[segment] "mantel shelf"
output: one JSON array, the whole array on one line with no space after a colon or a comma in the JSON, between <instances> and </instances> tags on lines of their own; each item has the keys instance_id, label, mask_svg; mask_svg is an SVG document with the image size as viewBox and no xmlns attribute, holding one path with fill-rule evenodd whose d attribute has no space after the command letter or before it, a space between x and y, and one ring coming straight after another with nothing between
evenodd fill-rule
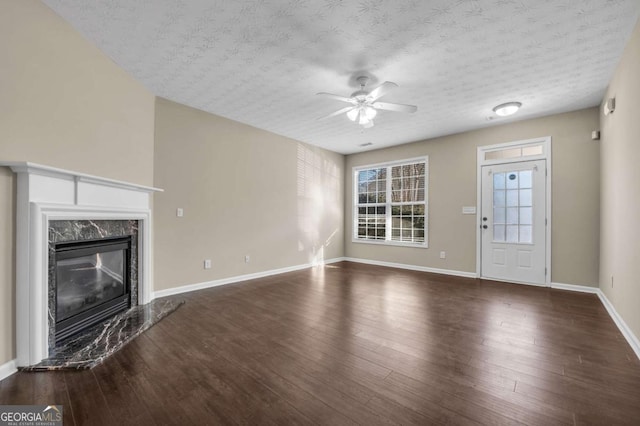
<instances>
[{"instance_id":1,"label":"mantel shelf","mask_svg":"<svg viewBox=\"0 0 640 426\"><path fill-rule=\"evenodd\" d=\"M72 180L119 188L149 193L158 192L163 192L163 189L136 184L92 175L53 167L30 162L19 161L13 162L4 162L0 161L0 166L9 167L16 173L24 173L55 177L61 179Z\"/></svg>"}]
</instances>

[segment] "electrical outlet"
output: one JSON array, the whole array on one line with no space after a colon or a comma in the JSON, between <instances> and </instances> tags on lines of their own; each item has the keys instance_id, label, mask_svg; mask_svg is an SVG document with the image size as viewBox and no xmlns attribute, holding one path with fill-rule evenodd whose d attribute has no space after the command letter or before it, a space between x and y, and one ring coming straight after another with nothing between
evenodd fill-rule
<instances>
[{"instance_id":1,"label":"electrical outlet","mask_svg":"<svg viewBox=\"0 0 640 426\"><path fill-rule=\"evenodd\" d=\"M204 262L204 269L211 269L212 265L212 261L209 259L205 259Z\"/></svg>"},{"instance_id":2,"label":"electrical outlet","mask_svg":"<svg viewBox=\"0 0 640 426\"><path fill-rule=\"evenodd\" d=\"M250 257L251 256L247 255L245 257L245 263L250 263Z\"/></svg>"},{"instance_id":3,"label":"electrical outlet","mask_svg":"<svg viewBox=\"0 0 640 426\"><path fill-rule=\"evenodd\" d=\"M446 257L446 253L445 251L441 251L440 254L440 259L445 259Z\"/></svg>"},{"instance_id":4,"label":"electrical outlet","mask_svg":"<svg viewBox=\"0 0 640 426\"><path fill-rule=\"evenodd\" d=\"M178 217L182 217L184 216L184 212L183 208L177 208L176 212L176 216Z\"/></svg>"}]
</instances>

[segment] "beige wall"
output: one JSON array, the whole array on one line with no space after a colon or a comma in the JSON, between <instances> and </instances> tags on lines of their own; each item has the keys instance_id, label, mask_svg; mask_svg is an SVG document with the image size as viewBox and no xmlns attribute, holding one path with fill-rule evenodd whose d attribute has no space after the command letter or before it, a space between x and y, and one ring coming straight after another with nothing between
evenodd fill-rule
<instances>
[{"instance_id":1,"label":"beige wall","mask_svg":"<svg viewBox=\"0 0 640 426\"><path fill-rule=\"evenodd\" d=\"M0 160L28 161L148 185L153 184L153 148L154 96L129 76L47 7L35 0L0 0ZM14 311L15 278L14 263L14 214L15 178L7 168L0 168L0 365L15 358Z\"/></svg>"},{"instance_id":2,"label":"beige wall","mask_svg":"<svg viewBox=\"0 0 640 426\"><path fill-rule=\"evenodd\" d=\"M636 26L604 98L616 97L616 108L614 113L608 116L601 115L602 146L601 153L602 180L600 272L600 287L615 308L637 337L640 337L640 225L639 220L640 207L640 86L640 21Z\"/></svg>"},{"instance_id":3,"label":"beige wall","mask_svg":"<svg viewBox=\"0 0 640 426\"><path fill-rule=\"evenodd\" d=\"M599 208L599 142L591 140L591 131L599 127L597 108L583 110L531 120L517 122L420 142L347 156L345 167L345 206L345 256L466 272L476 272L476 215L462 215L462 206L476 206L476 165L477 147L481 146L546 136L552 136L552 278L554 282L591 286L598 286ZM352 224L351 220L352 202L352 167L393 160L415 157L429 155L429 249L385 246L351 242ZM446 259L439 259L439 251L446 251Z\"/></svg>"},{"instance_id":4,"label":"beige wall","mask_svg":"<svg viewBox=\"0 0 640 426\"><path fill-rule=\"evenodd\" d=\"M164 289L310 263L315 259L329 259L343 256L343 156L314 147L236 122L159 98L156 102L155 186L166 190L154 196L155 290ZM212 259L212 270L203 270L203 259ZM184 208L184 218L176 217L176 208ZM244 263L245 254L251 257L250 263Z\"/></svg>"}]
</instances>

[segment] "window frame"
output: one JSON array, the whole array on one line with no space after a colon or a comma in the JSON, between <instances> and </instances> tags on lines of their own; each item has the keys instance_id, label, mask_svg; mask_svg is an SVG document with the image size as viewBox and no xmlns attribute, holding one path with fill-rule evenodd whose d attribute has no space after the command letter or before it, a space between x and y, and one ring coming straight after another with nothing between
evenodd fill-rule
<instances>
[{"instance_id":1,"label":"window frame","mask_svg":"<svg viewBox=\"0 0 640 426\"><path fill-rule=\"evenodd\" d=\"M418 248L429 248L429 203L428 199L429 189L429 155L386 162L356 166L352 167L352 243L358 243L388 246L396 246ZM358 190L358 173L362 171L379 168L387 168L387 178L385 203L374 203L368 207L374 207L383 205L386 207L385 214L385 239L381 240L361 238L358 237L358 209L359 205L358 200L359 195ZM424 201L400 203L392 203L391 200L391 168L397 166L412 165L410 164L425 163L425 174ZM391 240L392 230L391 224L392 212L392 205L412 204L421 204L424 203L425 217L424 238L424 242L412 242Z\"/></svg>"}]
</instances>

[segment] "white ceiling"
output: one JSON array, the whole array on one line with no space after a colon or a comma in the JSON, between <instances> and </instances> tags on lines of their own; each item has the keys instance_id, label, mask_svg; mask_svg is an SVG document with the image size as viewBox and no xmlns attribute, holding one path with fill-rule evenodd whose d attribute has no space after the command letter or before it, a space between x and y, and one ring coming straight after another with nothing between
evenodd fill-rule
<instances>
[{"instance_id":1,"label":"white ceiling","mask_svg":"<svg viewBox=\"0 0 640 426\"><path fill-rule=\"evenodd\" d=\"M299 0L43 0L47 4L112 59L156 95L285 136L345 154L415 141L515 120L598 106L640 12L640 0L627 0ZM321 121L315 119L347 105L315 95L318 91L348 95L358 87L355 78L362 73L371 77L373 86L387 80L400 86L381 100L417 105L419 110L414 115L380 111L373 128L363 130L344 115ZM522 110L513 117L489 120L494 106L507 101L522 101ZM358 145L372 141L373 145L365 148Z\"/></svg>"}]
</instances>

